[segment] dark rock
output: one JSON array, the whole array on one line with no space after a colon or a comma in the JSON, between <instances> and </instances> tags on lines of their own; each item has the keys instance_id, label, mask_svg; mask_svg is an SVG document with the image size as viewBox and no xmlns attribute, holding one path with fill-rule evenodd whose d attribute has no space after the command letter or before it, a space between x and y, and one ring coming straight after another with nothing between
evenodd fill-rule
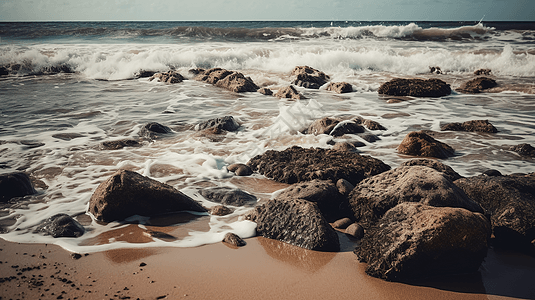
<instances>
[{"instance_id":1,"label":"dark rock","mask_svg":"<svg viewBox=\"0 0 535 300\"><path fill-rule=\"evenodd\" d=\"M146 78L151 77L157 73L157 71L144 70L142 69L135 73L134 72L134 77L137 78Z\"/></svg>"},{"instance_id":2,"label":"dark rock","mask_svg":"<svg viewBox=\"0 0 535 300\"><path fill-rule=\"evenodd\" d=\"M450 85L441 80L435 78L426 80L420 79L405 79L397 78L383 84L379 88L378 93L381 94L397 96L431 97L440 97L450 95L451 91Z\"/></svg>"},{"instance_id":3,"label":"dark rock","mask_svg":"<svg viewBox=\"0 0 535 300\"><path fill-rule=\"evenodd\" d=\"M65 64L60 64L62 65L58 65L46 66L42 68L35 72L30 73L33 75L51 75L61 73L75 73L75 72L69 65Z\"/></svg>"},{"instance_id":4,"label":"dark rock","mask_svg":"<svg viewBox=\"0 0 535 300\"><path fill-rule=\"evenodd\" d=\"M364 120L362 124L367 128L370 130L387 130L386 128L379 123L375 121L367 119L365 120Z\"/></svg>"},{"instance_id":5,"label":"dark rock","mask_svg":"<svg viewBox=\"0 0 535 300\"><path fill-rule=\"evenodd\" d=\"M366 134L359 135L359 137L370 143L372 143L380 139L379 137L373 134L368 133Z\"/></svg>"},{"instance_id":6,"label":"dark rock","mask_svg":"<svg viewBox=\"0 0 535 300\"><path fill-rule=\"evenodd\" d=\"M280 88L275 94L274 96L280 98L286 98L298 100L305 99L307 98L300 93L292 86L288 86L286 87Z\"/></svg>"},{"instance_id":7,"label":"dark rock","mask_svg":"<svg viewBox=\"0 0 535 300\"><path fill-rule=\"evenodd\" d=\"M133 215L153 216L154 215L178 211L188 211L206 212L206 209L189 197L172 187L129 170L119 170L97 187L89 202L89 211L97 220L108 222L118 220L122 220Z\"/></svg>"},{"instance_id":8,"label":"dark rock","mask_svg":"<svg viewBox=\"0 0 535 300\"><path fill-rule=\"evenodd\" d=\"M534 173L527 175L516 175L494 176L479 175L474 177L460 179L454 182L458 186L465 191L467 195L482 206L490 216L491 223L497 245L508 248L526 249L535 237L535 178Z\"/></svg>"},{"instance_id":9,"label":"dark rock","mask_svg":"<svg viewBox=\"0 0 535 300\"><path fill-rule=\"evenodd\" d=\"M351 84L344 82L339 82L337 83L329 83L326 88L327 91L332 91L338 93L348 93L353 91L353 88Z\"/></svg>"},{"instance_id":10,"label":"dark rock","mask_svg":"<svg viewBox=\"0 0 535 300\"><path fill-rule=\"evenodd\" d=\"M233 211L233 210L225 206L221 205L219 205L212 207L210 210L210 214L213 215L220 216L224 216L232 213Z\"/></svg>"},{"instance_id":11,"label":"dark rock","mask_svg":"<svg viewBox=\"0 0 535 300\"><path fill-rule=\"evenodd\" d=\"M84 135L77 133L60 133L52 135L52 137L66 141L69 141L78 138L83 137Z\"/></svg>"},{"instance_id":12,"label":"dark rock","mask_svg":"<svg viewBox=\"0 0 535 300\"><path fill-rule=\"evenodd\" d=\"M324 134L330 134L337 124L338 124L343 120L327 117L324 118L315 120L311 123L305 133L317 135Z\"/></svg>"},{"instance_id":13,"label":"dark rock","mask_svg":"<svg viewBox=\"0 0 535 300\"><path fill-rule=\"evenodd\" d=\"M72 259L77 260L81 258L82 256L81 254L77 253L72 253L71 256Z\"/></svg>"},{"instance_id":14,"label":"dark rock","mask_svg":"<svg viewBox=\"0 0 535 300\"><path fill-rule=\"evenodd\" d=\"M188 70L189 73L195 75L203 74L206 70L202 68L194 68L196 69L192 69Z\"/></svg>"},{"instance_id":15,"label":"dark rock","mask_svg":"<svg viewBox=\"0 0 535 300\"><path fill-rule=\"evenodd\" d=\"M364 233L365 233L364 229L361 225L357 223L353 223L346 228L345 233L356 239L360 239L364 237Z\"/></svg>"},{"instance_id":16,"label":"dark rock","mask_svg":"<svg viewBox=\"0 0 535 300\"><path fill-rule=\"evenodd\" d=\"M9 69L5 66L0 66L0 76L5 76L9 75Z\"/></svg>"},{"instance_id":17,"label":"dark rock","mask_svg":"<svg viewBox=\"0 0 535 300\"><path fill-rule=\"evenodd\" d=\"M355 186L348 181L342 178L343 179L339 179L336 183L336 186L340 194L347 197L354 188Z\"/></svg>"},{"instance_id":18,"label":"dark rock","mask_svg":"<svg viewBox=\"0 0 535 300\"><path fill-rule=\"evenodd\" d=\"M400 203L409 202L416 202L430 206L443 207L455 207L464 208L474 212L484 212L480 205L470 199L467 195L442 173L433 169L423 166L403 166L366 179L359 183L351 193L349 197L349 201L357 221L366 228L375 224L387 211Z\"/></svg>"},{"instance_id":19,"label":"dark rock","mask_svg":"<svg viewBox=\"0 0 535 300\"><path fill-rule=\"evenodd\" d=\"M46 235L50 235L55 238L62 237L79 237L83 235L85 231L84 227L80 223L69 216L65 214L57 214L41 222L37 227L34 232L37 233L42 233Z\"/></svg>"},{"instance_id":20,"label":"dark rock","mask_svg":"<svg viewBox=\"0 0 535 300\"><path fill-rule=\"evenodd\" d=\"M490 227L487 219L481 213L473 213L465 209L446 207L433 207L415 203L401 203L388 211L375 227L369 229L355 251L360 261L368 263L366 270L366 274L391 281L405 281L437 275L476 272L486 255L490 233Z\"/></svg>"},{"instance_id":21,"label":"dark rock","mask_svg":"<svg viewBox=\"0 0 535 300\"><path fill-rule=\"evenodd\" d=\"M292 81L292 85L293 84L307 88L314 89L319 89L323 85L329 81L329 76L322 72L313 68L306 66L298 66L293 69L291 76L292 75L297 77Z\"/></svg>"},{"instance_id":22,"label":"dark rock","mask_svg":"<svg viewBox=\"0 0 535 300\"><path fill-rule=\"evenodd\" d=\"M241 73L227 70L219 68L213 68L202 72L198 69L198 74L195 78L195 80L202 81L221 87L234 92L256 92L259 88L253 81L250 77L246 77Z\"/></svg>"},{"instance_id":23,"label":"dark rock","mask_svg":"<svg viewBox=\"0 0 535 300\"><path fill-rule=\"evenodd\" d=\"M28 195L32 195L36 193L33 187L30 179L28 175L24 173L20 172L12 172L14 173L0 174L0 202L6 202L13 198L18 197L22 197Z\"/></svg>"},{"instance_id":24,"label":"dark rock","mask_svg":"<svg viewBox=\"0 0 535 300\"><path fill-rule=\"evenodd\" d=\"M499 131L487 120L473 120L471 121L467 121L463 123L453 123L447 124L441 127L441 130L444 131L450 130L451 131L457 131L480 132L495 133Z\"/></svg>"},{"instance_id":25,"label":"dark rock","mask_svg":"<svg viewBox=\"0 0 535 300\"><path fill-rule=\"evenodd\" d=\"M497 170L494 169L490 169L485 171L481 174L483 175L490 176L503 176L502 173Z\"/></svg>"},{"instance_id":26,"label":"dark rock","mask_svg":"<svg viewBox=\"0 0 535 300\"><path fill-rule=\"evenodd\" d=\"M149 78L149 81L156 79L160 82L171 83L180 83L185 79L182 75L177 72L171 70L171 71L166 72L162 73L157 73L153 75Z\"/></svg>"},{"instance_id":27,"label":"dark rock","mask_svg":"<svg viewBox=\"0 0 535 300\"><path fill-rule=\"evenodd\" d=\"M105 141L100 144L99 148L102 150L116 150L121 149L125 147L135 147L142 146L140 145L142 144L135 140L131 139L122 139L124 140L109 141Z\"/></svg>"},{"instance_id":28,"label":"dark rock","mask_svg":"<svg viewBox=\"0 0 535 300\"><path fill-rule=\"evenodd\" d=\"M436 140L432 137L422 131L417 132L409 132L403 140L397 149L399 153L408 155L430 157L442 158L446 158L450 156L454 156L455 150L446 144Z\"/></svg>"},{"instance_id":29,"label":"dark rock","mask_svg":"<svg viewBox=\"0 0 535 300\"><path fill-rule=\"evenodd\" d=\"M329 134L336 137L338 136L342 136L345 134L351 134L362 133L365 131L363 126L360 125L352 121L348 120L344 121L342 121L337 124L332 130Z\"/></svg>"},{"instance_id":30,"label":"dark rock","mask_svg":"<svg viewBox=\"0 0 535 300\"><path fill-rule=\"evenodd\" d=\"M458 91L464 93L479 93L486 89L489 89L497 86L497 85L496 81L490 78L484 77L478 77L480 78L473 79L469 81L462 84L457 90Z\"/></svg>"},{"instance_id":31,"label":"dark rock","mask_svg":"<svg viewBox=\"0 0 535 300\"><path fill-rule=\"evenodd\" d=\"M474 75L480 76L478 75L484 75L489 76L491 72L491 69L479 69L475 71L474 70Z\"/></svg>"},{"instance_id":32,"label":"dark rock","mask_svg":"<svg viewBox=\"0 0 535 300\"><path fill-rule=\"evenodd\" d=\"M253 174L253 173L252 169L248 166L244 164L232 164L227 167L227 169L228 171L233 172L238 176L248 176Z\"/></svg>"},{"instance_id":33,"label":"dark rock","mask_svg":"<svg viewBox=\"0 0 535 300\"><path fill-rule=\"evenodd\" d=\"M454 181L463 177L452 169L450 166L444 164L437 160L433 159L422 158L420 159L414 159L403 162L400 166L425 166L436 170L444 174L449 180Z\"/></svg>"},{"instance_id":34,"label":"dark rock","mask_svg":"<svg viewBox=\"0 0 535 300\"><path fill-rule=\"evenodd\" d=\"M336 221L332 224L333 226L333 228L340 229L346 229L349 225L353 224L353 221L349 218L345 217L347 218L343 218Z\"/></svg>"},{"instance_id":35,"label":"dark rock","mask_svg":"<svg viewBox=\"0 0 535 300\"><path fill-rule=\"evenodd\" d=\"M346 152L316 148L305 149L297 146L293 146L282 151L269 150L264 153L253 158L247 163L252 169L267 177L283 183L293 183L314 180L312 179L329 180L335 182L342 178L347 180L353 184L355 184L368 177L381 173L390 169L390 167L379 160L368 156L362 156L356 153Z\"/></svg>"},{"instance_id":36,"label":"dark rock","mask_svg":"<svg viewBox=\"0 0 535 300\"><path fill-rule=\"evenodd\" d=\"M257 91L260 93L264 95L268 95L269 96L273 95L273 93L271 89L267 88L263 87L265 88L261 88Z\"/></svg>"},{"instance_id":37,"label":"dark rock","mask_svg":"<svg viewBox=\"0 0 535 300\"><path fill-rule=\"evenodd\" d=\"M255 207L253 211L246 215L246 219L250 220L257 223L256 233L266 238L274 239L307 249L321 251L339 251L339 243L338 236L334 230L324 218L321 213L318 207L315 203L300 199L284 200L273 199L259 206Z\"/></svg>"},{"instance_id":38,"label":"dark rock","mask_svg":"<svg viewBox=\"0 0 535 300\"><path fill-rule=\"evenodd\" d=\"M216 128L221 130L230 131L236 131L240 126L236 120L231 116L223 116L225 117L216 118L205 121L195 126L195 130L199 131L211 128Z\"/></svg>"},{"instance_id":39,"label":"dark rock","mask_svg":"<svg viewBox=\"0 0 535 300\"><path fill-rule=\"evenodd\" d=\"M429 67L430 71L430 73L431 73L438 74L436 75L442 74L441 68L437 66L435 67Z\"/></svg>"},{"instance_id":40,"label":"dark rock","mask_svg":"<svg viewBox=\"0 0 535 300\"><path fill-rule=\"evenodd\" d=\"M226 234L223 240L223 242L227 243L233 246L239 247L247 245L246 244L246 243L242 238L235 234L230 232Z\"/></svg>"},{"instance_id":41,"label":"dark rock","mask_svg":"<svg viewBox=\"0 0 535 300\"><path fill-rule=\"evenodd\" d=\"M208 200L213 202L220 203L225 205L242 206L251 202L256 202L257 198L254 196L243 191L239 189L227 187L216 187L212 188L208 188L202 189L198 192Z\"/></svg>"},{"instance_id":42,"label":"dark rock","mask_svg":"<svg viewBox=\"0 0 535 300\"><path fill-rule=\"evenodd\" d=\"M162 137L162 135L167 134L172 132L172 130L168 127L161 124L155 122L151 122L143 126L139 132L138 133L139 136L144 137L150 139L156 139Z\"/></svg>"},{"instance_id":43,"label":"dark rock","mask_svg":"<svg viewBox=\"0 0 535 300\"><path fill-rule=\"evenodd\" d=\"M535 157L535 148L529 144L525 143L517 145L513 146L512 146L508 149L511 151L513 151L523 156Z\"/></svg>"}]
</instances>

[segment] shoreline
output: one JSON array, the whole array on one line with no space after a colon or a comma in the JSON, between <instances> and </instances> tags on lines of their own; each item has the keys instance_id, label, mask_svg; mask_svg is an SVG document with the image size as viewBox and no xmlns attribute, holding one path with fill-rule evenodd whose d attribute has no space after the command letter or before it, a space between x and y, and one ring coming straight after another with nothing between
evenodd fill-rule
<instances>
[{"instance_id":1,"label":"shoreline","mask_svg":"<svg viewBox=\"0 0 535 300\"><path fill-rule=\"evenodd\" d=\"M352 250L355 244L339 232L342 247L341 252L321 252L308 250L273 240L258 237L246 239L247 246L234 248L222 242L193 248L163 248L121 249L87 254L75 259L72 254L56 245L11 243L0 238L0 275L0 299L261 299L329 299L335 297L341 299L447 299L524 299L535 298L530 279L535 278L535 258L516 253L497 251L491 248L478 273L457 275L430 279L414 284L388 282L365 275L365 263L359 263Z\"/></svg>"}]
</instances>

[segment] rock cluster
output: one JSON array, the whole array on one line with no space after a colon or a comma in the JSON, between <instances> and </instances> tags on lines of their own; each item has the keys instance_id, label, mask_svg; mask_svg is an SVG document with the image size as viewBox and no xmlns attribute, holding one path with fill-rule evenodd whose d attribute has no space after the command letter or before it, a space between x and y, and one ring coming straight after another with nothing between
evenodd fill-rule
<instances>
[{"instance_id":1,"label":"rock cluster","mask_svg":"<svg viewBox=\"0 0 535 300\"><path fill-rule=\"evenodd\" d=\"M246 77L242 73L223 69L219 68L213 68L206 70L198 69L194 71L198 74L196 75L195 80L206 82L222 88L224 88L233 92L241 93L242 92L256 92L259 88L250 77ZM193 73L191 69L190 72Z\"/></svg>"},{"instance_id":2,"label":"rock cluster","mask_svg":"<svg viewBox=\"0 0 535 300\"><path fill-rule=\"evenodd\" d=\"M450 95L451 91L450 85L439 79L434 78L426 80L414 78L415 79L407 79L397 78L381 85L378 90L379 94L398 96L430 97L440 97Z\"/></svg>"}]
</instances>

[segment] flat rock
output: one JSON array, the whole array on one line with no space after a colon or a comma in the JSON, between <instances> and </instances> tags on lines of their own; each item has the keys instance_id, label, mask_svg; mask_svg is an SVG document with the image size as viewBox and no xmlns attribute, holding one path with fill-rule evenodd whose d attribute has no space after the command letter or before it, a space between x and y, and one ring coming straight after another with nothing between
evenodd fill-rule
<instances>
[{"instance_id":1,"label":"flat rock","mask_svg":"<svg viewBox=\"0 0 535 300\"><path fill-rule=\"evenodd\" d=\"M353 89L352 85L346 82L340 82L334 83L332 82L328 84L326 88L327 91L332 91L338 93L348 93L353 91Z\"/></svg>"},{"instance_id":2,"label":"flat rock","mask_svg":"<svg viewBox=\"0 0 535 300\"><path fill-rule=\"evenodd\" d=\"M216 128L220 130L231 131L237 131L240 126L238 122L231 116L223 116L225 117L221 117L208 120L200 123L195 126L195 130L200 131L207 129Z\"/></svg>"},{"instance_id":3,"label":"flat rock","mask_svg":"<svg viewBox=\"0 0 535 300\"><path fill-rule=\"evenodd\" d=\"M121 149L125 147L137 147L141 146L141 142L140 144L137 140L129 139L121 139L123 140L109 141L105 141L100 144L99 147L100 150L117 150Z\"/></svg>"},{"instance_id":4,"label":"flat rock","mask_svg":"<svg viewBox=\"0 0 535 300\"><path fill-rule=\"evenodd\" d=\"M273 199L257 207L244 217L247 219L257 223L256 233L266 238L278 240L287 243L307 249L321 251L339 251L339 244L338 235L322 215L320 210L316 204L302 199L282 200Z\"/></svg>"},{"instance_id":5,"label":"flat rock","mask_svg":"<svg viewBox=\"0 0 535 300\"><path fill-rule=\"evenodd\" d=\"M451 91L450 85L439 79L434 78L426 80L420 79L407 79L397 78L381 85L378 90L379 94L398 96L429 97L440 97L450 95Z\"/></svg>"},{"instance_id":6,"label":"flat rock","mask_svg":"<svg viewBox=\"0 0 535 300\"><path fill-rule=\"evenodd\" d=\"M298 100L306 99L306 97L300 93L292 86L288 86L286 87L280 88L275 94L274 96L280 98L286 98Z\"/></svg>"},{"instance_id":7,"label":"flat rock","mask_svg":"<svg viewBox=\"0 0 535 300\"><path fill-rule=\"evenodd\" d=\"M182 81L186 79L183 76L177 72L170 70L171 71L160 73L156 73L149 77L149 81L155 80L155 79L159 81L160 82L170 83L171 84L184 82Z\"/></svg>"},{"instance_id":8,"label":"flat rock","mask_svg":"<svg viewBox=\"0 0 535 300\"><path fill-rule=\"evenodd\" d=\"M202 189L198 192L208 200L213 202L220 203L225 205L242 206L248 204L254 203L258 200L256 197L239 189L235 188L225 187L216 187L212 188L208 188Z\"/></svg>"},{"instance_id":9,"label":"flat rock","mask_svg":"<svg viewBox=\"0 0 535 300\"><path fill-rule=\"evenodd\" d=\"M359 183L351 193L349 197L349 202L351 206L355 217L358 222L366 228L375 224L387 211L400 203L409 202L416 202L430 206L443 207L455 207L464 208L471 211L483 213L484 211L480 205L470 199L467 195L442 173L428 167L422 166L403 166L366 179Z\"/></svg>"},{"instance_id":10,"label":"flat rock","mask_svg":"<svg viewBox=\"0 0 535 300\"><path fill-rule=\"evenodd\" d=\"M322 72L316 69L306 66L297 66L292 71L291 75L295 76L295 78L291 83L296 85L311 89L318 89L329 81L329 76Z\"/></svg>"},{"instance_id":11,"label":"flat rock","mask_svg":"<svg viewBox=\"0 0 535 300\"><path fill-rule=\"evenodd\" d=\"M431 168L444 174L449 180L454 181L463 177L452 169L450 166L446 165L439 161L435 159L420 158L418 159L412 159L404 162L399 166L425 166Z\"/></svg>"},{"instance_id":12,"label":"flat rock","mask_svg":"<svg viewBox=\"0 0 535 300\"><path fill-rule=\"evenodd\" d=\"M461 123L450 123L443 126L441 128L442 131L459 131L478 132L495 133L499 131L487 120L471 120L473 121L468 121Z\"/></svg>"},{"instance_id":13,"label":"flat rock","mask_svg":"<svg viewBox=\"0 0 535 300\"><path fill-rule=\"evenodd\" d=\"M525 143L517 145L513 146L512 146L508 149L511 151L513 151L517 153L522 156L535 157L535 147L534 147L529 144Z\"/></svg>"},{"instance_id":14,"label":"flat rock","mask_svg":"<svg viewBox=\"0 0 535 300\"><path fill-rule=\"evenodd\" d=\"M509 248L526 249L535 237L535 172L528 175L517 175L495 176L480 175L473 177L458 179L454 183L458 186L472 199L480 204L490 216L493 231L497 244L503 247Z\"/></svg>"},{"instance_id":15,"label":"flat rock","mask_svg":"<svg viewBox=\"0 0 535 300\"><path fill-rule=\"evenodd\" d=\"M50 235L55 238L62 237L79 237L83 235L85 231L84 227L77 221L68 215L66 214L57 214L45 220L40 224L37 227L34 232L37 233L42 233L46 235Z\"/></svg>"},{"instance_id":16,"label":"flat rock","mask_svg":"<svg viewBox=\"0 0 535 300\"><path fill-rule=\"evenodd\" d=\"M462 84L457 90L457 91L464 93L479 93L487 89L489 89L497 86L497 84L495 80L487 77L478 77L478 78L470 80Z\"/></svg>"},{"instance_id":17,"label":"flat rock","mask_svg":"<svg viewBox=\"0 0 535 300\"><path fill-rule=\"evenodd\" d=\"M36 193L33 187L30 179L28 175L22 172L11 172L13 173L0 174L0 202L6 202L13 198L18 197L22 197L28 195L32 195Z\"/></svg>"},{"instance_id":18,"label":"flat rock","mask_svg":"<svg viewBox=\"0 0 535 300\"><path fill-rule=\"evenodd\" d=\"M122 220L133 215L151 216L170 212L183 211L189 211L206 212L206 209L194 200L172 187L129 170L119 170L99 185L91 197L89 203L89 211L98 221L109 222L117 220Z\"/></svg>"},{"instance_id":19,"label":"flat rock","mask_svg":"<svg viewBox=\"0 0 535 300\"><path fill-rule=\"evenodd\" d=\"M355 153L317 148L306 149L296 146L281 151L269 150L264 153L253 158L247 163L252 169L267 177L280 182L293 184L298 182L309 181L316 179L325 180L331 180L333 183L342 178L353 184L355 184L368 177L381 173L390 169L390 167L379 160L369 156L365 156Z\"/></svg>"},{"instance_id":20,"label":"flat rock","mask_svg":"<svg viewBox=\"0 0 535 300\"><path fill-rule=\"evenodd\" d=\"M437 275L477 272L486 255L490 233L490 226L488 221L481 213L474 213L462 208L440 207L433 207L417 203L401 203L388 211L379 221L378 225L368 230L358 247L354 251L360 261L368 263L365 272L369 275L390 281L407 281Z\"/></svg>"},{"instance_id":21,"label":"flat rock","mask_svg":"<svg viewBox=\"0 0 535 300\"><path fill-rule=\"evenodd\" d=\"M407 134L397 149L399 153L408 155L428 157L445 158L453 156L455 152L453 148L448 145L437 140L422 131L414 131Z\"/></svg>"},{"instance_id":22,"label":"flat rock","mask_svg":"<svg viewBox=\"0 0 535 300\"><path fill-rule=\"evenodd\" d=\"M159 138L166 134L173 132L170 128L164 125L160 124L156 122L150 122L143 126L139 132L138 133L139 136L150 139L154 140Z\"/></svg>"}]
</instances>

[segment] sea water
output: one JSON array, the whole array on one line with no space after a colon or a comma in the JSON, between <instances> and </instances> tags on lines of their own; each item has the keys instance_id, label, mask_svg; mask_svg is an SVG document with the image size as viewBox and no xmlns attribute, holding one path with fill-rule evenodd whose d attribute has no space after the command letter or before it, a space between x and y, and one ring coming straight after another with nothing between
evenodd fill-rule
<instances>
[{"instance_id":1,"label":"sea water","mask_svg":"<svg viewBox=\"0 0 535 300\"><path fill-rule=\"evenodd\" d=\"M330 148L331 137L326 135L306 135L301 133L313 120L323 117L342 117L361 116L381 123L387 131L371 131L381 139L371 144L357 136L345 136L334 141L361 141L366 145L358 150L383 161L394 168L412 157L397 154L396 148L408 132L419 130L435 130L437 139L454 147L457 155L442 161L464 176L474 176L488 169L496 169L504 174L535 172L535 161L510 151L508 147L523 143L535 144L535 23L475 22L119 22L53 22L48 23L0 23L0 66L18 64L19 68L0 78L0 172L24 171L42 183L37 186L38 194L2 206L0 213L1 238L17 242L55 243L70 251L90 252L110 249L159 246L192 247L221 241L225 233L233 232L244 238L255 236L255 224L240 217L252 207L233 207L235 213L222 217L205 214L180 213L154 218L134 216L125 222L99 223L87 212L89 200L96 187L118 169L128 169L173 186L208 207L216 205L200 196L199 189L212 186L239 187L263 200L268 199L281 188L256 173L246 182L227 171L226 165L243 162L270 149L282 150L291 146ZM353 93L337 94L328 91L297 88L307 99L296 101L253 93L237 94L193 79L188 69L218 67L241 72L252 78L257 85L275 90L290 85L292 68L305 65L327 73L333 82L345 81L353 85ZM499 85L492 93L464 94L456 92L442 98L408 98L395 103L377 93L378 86L394 77L440 78L454 89L475 76L473 71L488 67ZM53 238L32 232L36 225L56 213L66 213L79 219L87 230L81 238ZM152 142L145 141L141 147L128 147L118 150L103 150L98 146L103 142L138 137L139 130L148 122L157 122L173 128L173 133ZM201 136L190 128L199 122L231 114L241 125L240 129L217 138ZM439 131L442 124L487 118L500 132L494 134ZM189 80L176 84L165 84L134 76L140 70L165 71L175 69ZM149 231L163 231L175 238L160 238ZM440 67L443 74L430 74L429 67Z\"/></svg>"}]
</instances>

